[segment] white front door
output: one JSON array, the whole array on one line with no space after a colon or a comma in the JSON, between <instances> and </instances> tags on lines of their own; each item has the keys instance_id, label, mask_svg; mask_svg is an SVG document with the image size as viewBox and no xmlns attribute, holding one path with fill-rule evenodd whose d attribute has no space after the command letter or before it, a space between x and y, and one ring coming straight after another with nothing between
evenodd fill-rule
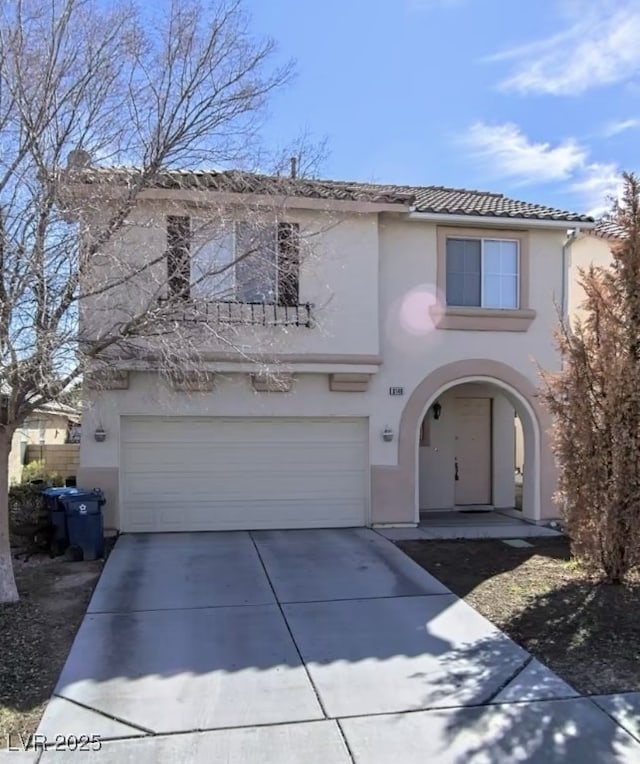
<instances>
[{"instance_id":1,"label":"white front door","mask_svg":"<svg viewBox=\"0 0 640 764\"><path fill-rule=\"evenodd\" d=\"M454 443L455 505L489 505L492 499L491 492L492 443L491 432L491 398L457 398L455 402Z\"/></svg>"}]
</instances>

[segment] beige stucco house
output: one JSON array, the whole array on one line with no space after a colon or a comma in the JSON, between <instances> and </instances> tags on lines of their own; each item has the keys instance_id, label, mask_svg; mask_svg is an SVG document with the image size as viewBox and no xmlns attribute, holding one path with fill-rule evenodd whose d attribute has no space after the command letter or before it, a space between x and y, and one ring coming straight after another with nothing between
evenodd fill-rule
<instances>
[{"instance_id":1,"label":"beige stucco house","mask_svg":"<svg viewBox=\"0 0 640 764\"><path fill-rule=\"evenodd\" d=\"M277 224L266 233L280 248L282 224L313 243L308 255L296 259L294 277L282 282L277 254L272 279L258 285L239 263L225 274L226 299L209 299L207 321L221 321L220 307L236 318L233 342L207 340L201 351L207 381L192 386L160 376L148 356L119 361L118 370L98 389L86 389L78 483L101 487L107 495L106 524L124 531L156 531L406 525L429 521L428 511L478 505L515 511L515 416L521 421L524 441L522 515L535 523L557 516L552 500L556 475L547 435L550 420L537 402L538 364L550 370L558 366L553 340L557 303L566 299L568 287L567 243L569 229L580 235L594 226L590 218L489 193L433 187L417 188L209 173L175 174L144 193L126 228L111 246L131 257L175 257L176 227L187 231L194 221L224 208L237 246L246 210L276 211ZM194 253L187 274L191 279L199 268ZM104 441L91 437L94 430L105 430ZM84 318L102 313L87 308ZM206 289L197 298L207 304ZM74 181L78 191L87 180Z\"/></svg>"}]
</instances>

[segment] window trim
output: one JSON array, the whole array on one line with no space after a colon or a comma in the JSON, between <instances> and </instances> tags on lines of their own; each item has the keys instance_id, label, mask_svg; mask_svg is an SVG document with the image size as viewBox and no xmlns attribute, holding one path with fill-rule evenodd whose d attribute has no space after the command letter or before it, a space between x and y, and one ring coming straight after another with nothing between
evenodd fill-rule
<instances>
[{"instance_id":1,"label":"window trim","mask_svg":"<svg viewBox=\"0 0 640 764\"><path fill-rule=\"evenodd\" d=\"M436 326L441 329L478 331L527 331L537 313L529 307L529 232L509 229L437 226L437 276L438 306L431 311ZM448 306L446 299L447 243L448 238L501 240L518 241L518 309L463 306Z\"/></svg>"}]
</instances>

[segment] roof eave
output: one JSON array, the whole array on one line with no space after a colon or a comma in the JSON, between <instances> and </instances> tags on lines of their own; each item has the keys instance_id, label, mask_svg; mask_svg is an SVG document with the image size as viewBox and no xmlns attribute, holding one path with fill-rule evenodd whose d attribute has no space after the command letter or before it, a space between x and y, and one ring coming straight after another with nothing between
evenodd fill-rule
<instances>
[{"instance_id":1,"label":"roof eave","mask_svg":"<svg viewBox=\"0 0 640 764\"><path fill-rule=\"evenodd\" d=\"M511 217L492 215L469 215L412 211L407 215L407 219L417 222L437 222L460 225L489 226L496 228L519 228L578 229L590 230L595 227L595 222L561 219L553 219L518 217Z\"/></svg>"},{"instance_id":2,"label":"roof eave","mask_svg":"<svg viewBox=\"0 0 640 764\"><path fill-rule=\"evenodd\" d=\"M338 198L305 196L290 194L227 191L208 188L193 188L177 189L158 187L141 189L138 197L140 201L155 201L198 204L204 207L214 204L223 204L261 207L264 208L283 207L306 210L335 211L362 213L397 212L406 212L410 210L411 199L394 201L381 198L342 199ZM118 185L76 183L67 184L65 188L71 198L78 202L85 199L116 200L126 197L127 189L123 186Z\"/></svg>"}]
</instances>

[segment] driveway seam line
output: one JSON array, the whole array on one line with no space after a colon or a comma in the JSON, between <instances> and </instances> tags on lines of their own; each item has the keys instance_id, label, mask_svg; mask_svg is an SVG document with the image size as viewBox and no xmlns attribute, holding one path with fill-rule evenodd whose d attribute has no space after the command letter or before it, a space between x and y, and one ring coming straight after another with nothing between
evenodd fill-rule
<instances>
[{"instance_id":1,"label":"driveway seam line","mask_svg":"<svg viewBox=\"0 0 640 764\"><path fill-rule=\"evenodd\" d=\"M317 688L313 680L286 617L282 604L279 599L255 539L252 531L249 531L249 536L252 542L257 556L273 594L275 600L293 644L302 666L325 719L329 718L325 707L322 701Z\"/></svg>"},{"instance_id":2,"label":"driveway seam line","mask_svg":"<svg viewBox=\"0 0 640 764\"><path fill-rule=\"evenodd\" d=\"M559 697L539 699L529 699L517 701L506 701L498 703L475 702L466 704L426 706L419 708L414 708L392 711L394 710L385 711L363 712L355 714L341 714L336 717L328 717L338 721L365 718L414 714L467 709L486 709L497 708L502 705L528 705L536 703L545 703L566 702L580 700L585 696L570 696L568 697Z\"/></svg>"},{"instance_id":3,"label":"driveway seam line","mask_svg":"<svg viewBox=\"0 0 640 764\"><path fill-rule=\"evenodd\" d=\"M445 706L430 706L393 711L365 712L354 714L342 714L338 716L329 716L325 718L305 719L290 721L265 722L217 727L201 727L184 730L153 732L140 736L124 736L103 738L105 743L110 743L122 741L132 741L155 738L164 738L203 733L212 733L239 730L288 726L310 724L319 724L335 722L343 733L340 722L346 720L375 717L392 716L442 711L457 710L468 708L487 708L487 704L483 703L468 704ZM524 705L536 703L543 703L566 702L589 698L585 696L540 699L536 700L531 699L505 702L505 705ZM608 716L610 715L594 703L598 709ZM625 728L621 727L624 732L633 736ZM492 708L503 704L492 704Z\"/></svg>"},{"instance_id":4,"label":"driveway seam line","mask_svg":"<svg viewBox=\"0 0 640 764\"><path fill-rule=\"evenodd\" d=\"M281 602L277 600L256 604L214 605L178 608L157 608L130 610L115 610L95 611L86 614L92 616L115 615L128 615L148 613L180 612L248 608L272 607L279 604L284 605L303 605L324 604L334 602L351 602L385 600L390 599L436 597L450 596L457 597L451 591L447 592L408 594L369 597L365 596L342 598L335 598L319 600L296 600Z\"/></svg>"},{"instance_id":5,"label":"driveway seam line","mask_svg":"<svg viewBox=\"0 0 640 764\"><path fill-rule=\"evenodd\" d=\"M115 721L132 729L140 731L149 736L154 736L154 731L123 719L122 718L109 713L107 713L78 701L55 692L51 696L59 698L91 712L95 713L102 717Z\"/></svg>"},{"instance_id":6,"label":"driveway seam line","mask_svg":"<svg viewBox=\"0 0 640 764\"><path fill-rule=\"evenodd\" d=\"M625 727L607 710L601 706L594 700L592 696L581 696L583 697L591 702L596 708L602 712L607 716L624 732L637 741L640 742L640 737L635 735L635 734Z\"/></svg>"},{"instance_id":7,"label":"driveway seam line","mask_svg":"<svg viewBox=\"0 0 640 764\"><path fill-rule=\"evenodd\" d=\"M161 612L167 612L174 611L178 612L202 610L213 610L222 609L260 607L270 606L274 604L273 600L268 602L260 603L234 604L216 605L207 605L187 607L148 608L131 610L104 610L87 612L87 615L101 615L124 614L128 615L140 613Z\"/></svg>"},{"instance_id":8,"label":"driveway seam line","mask_svg":"<svg viewBox=\"0 0 640 764\"><path fill-rule=\"evenodd\" d=\"M447 592L412 594L405 594L382 596L376 596L370 597L364 596L344 598L335 598L319 600L295 600L282 602L281 604L286 605L313 604L319 604L333 602L351 602L393 599L434 597L451 596L458 597L448 590Z\"/></svg>"},{"instance_id":9,"label":"driveway seam line","mask_svg":"<svg viewBox=\"0 0 640 764\"><path fill-rule=\"evenodd\" d=\"M526 668L533 662L533 655L529 654L524 660L523 663L514 670L505 681L492 692L481 705L488 705L507 687L519 676L523 673Z\"/></svg>"},{"instance_id":10,"label":"driveway seam line","mask_svg":"<svg viewBox=\"0 0 640 764\"><path fill-rule=\"evenodd\" d=\"M346 748L347 753L351 760L355 764L355 757L353 752L350 746L344 730L343 731L342 725L340 719L336 718L335 720L337 728Z\"/></svg>"},{"instance_id":11,"label":"driveway seam line","mask_svg":"<svg viewBox=\"0 0 640 764\"><path fill-rule=\"evenodd\" d=\"M117 742L159 739L199 734L222 733L232 731L237 731L300 725L319 724L338 725L339 720L336 718L316 718L312 719L303 719L292 721L265 722L239 725L234 726L212 727L200 727L184 730L164 731L142 736L131 736L102 738L103 742L109 744ZM43 751L52 749L37 749Z\"/></svg>"}]
</instances>

